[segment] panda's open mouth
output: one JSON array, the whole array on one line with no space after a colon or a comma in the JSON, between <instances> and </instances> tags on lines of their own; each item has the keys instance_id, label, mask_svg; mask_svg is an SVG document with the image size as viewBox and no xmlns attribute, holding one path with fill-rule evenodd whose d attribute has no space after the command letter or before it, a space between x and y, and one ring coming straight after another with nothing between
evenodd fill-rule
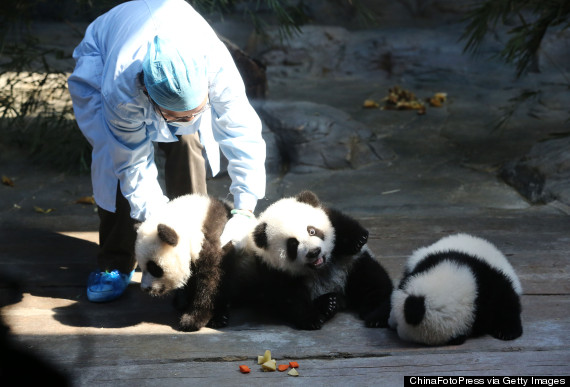
<instances>
[{"instance_id":1,"label":"panda's open mouth","mask_svg":"<svg viewBox=\"0 0 570 387\"><path fill-rule=\"evenodd\" d=\"M310 267L317 269L320 268L325 265L326 261L326 257L323 255L321 256L320 256L313 261L308 263L307 265Z\"/></svg>"}]
</instances>

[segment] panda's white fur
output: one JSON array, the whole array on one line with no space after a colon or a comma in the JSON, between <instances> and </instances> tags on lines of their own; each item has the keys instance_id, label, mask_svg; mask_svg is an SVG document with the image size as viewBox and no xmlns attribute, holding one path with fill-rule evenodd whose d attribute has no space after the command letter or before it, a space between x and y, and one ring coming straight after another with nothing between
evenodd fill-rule
<instances>
[{"instance_id":1,"label":"panda's white fur","mask_svg":"<svg viewBox=\"0 0 570 387\"><path fill-rule=\"evenodd\" d=\"M184 286L187 282L191 274L191 268L190 261L198 258L204 238L203 225L207 215L211 199L207 195L184 195L171 201L158 213L150 217L140 225L137 231L137 238L135 248L135 255L139 266L143 272L141 287L153 295L160 295ZM175 247L165 243L159 238L157 228L159 224L165 224L177 232L179 240ZM156 262L164 270L164 275L160 278L155 277L147 270L147 264L150 259Z\"/></svg>"},{"instance_id":2,"label":"panda's white fur","mask_svg":"<svg viewBox=\"0 0 570 387\"><path fill-rule=\"evenodd\" d=\"M522 292L521 284L512 267L505 257L496 247L486 240L466 234L457 234L446 237L431 245L414 251L407 261L404 277L399 286L392 294L392 301L389 325L397 330L399 336L404 340L433 345L440 345L456 341L457 345L473 333L474 323L486 330L477 333L490 333L501 339L510 339L518 337L522 331L520 324L520 305L517 298ZM493 297L513 303L503 308L499 305L494 307L505 310L506 316L505 321L493 321L493 316L488 316L488 309L480 307L494 302ZM502 298L503 294L497 294L487 297L478 287L477 276L490 278L494 285L498 282L504 282L497 288L503 293L512 293ZM471 266L464 261L452 259L455 253L463 254L462 258L484 261L490 269L502 274L502 276L489 276L487 269L480 270L480 265ZM419 316L406 316L413 308L407 303L423 302L424 314ZM419 266L424 264L428 258L433 260L431 264L414 272ZM504 323L505 327L496 328Z\"/></svg>"},{"instance_id":3,"label":"panda's white fur","mask_svg":"<svg viewBox=\"0 0 570 387\"><path fill-rule=\"evenodd\" d=\"M336 210L323 205L315 194L309 191L304 191L293 197L283 198L272 204L258 217L258 224L248 236L242 256L236 263L241 284L242 299L256 299L266 310L268 302L274 302L259 296L260 289L267 292L269 297L280 300L277 312L281 317L302 329L320 329L323 323L334 315L338 309L347 306L358 311L367 326L372 327L387 326L390 297L393 285L387 273L366 246L368 231L354 219Z\"/></svg>"},{"instance_id":4,"label":"panda's white fur","mask_svg":"<svg viewBox=\"0 0 570 387\"><path fill-rule=\"evenodd\" d=\"M195 331L208 324L213 327L227 326L229 297L224 280L225 273L230 272L231 261L229 252L234 247L230 245L222 249L220 237L230 215L230 205L206 195L192 194L178 197L165 205L159 213L151 216L138 227L135 248L135 256L142 273L141 288L153 296L160 296L176 291L175 304L183 312L179 325L183 331Z\"/></svg>"},{"instance_id":5,"label":"panda's white fur","mask_svg":"<svg viewBox=\"0 0 570 387\"><path fill-rule=\"evenodd\" d=\"M247 246L274 268L288 272L293 275L300 275L313 271L307 265L313 265L325 264L327 258L329 259L334 247L335 231L326 213L321 209L298 201L293 198L284 198L269 206L258 218L258 223L266 222L267 226L265 230L268 240L281 242L269 244L267 249L258 247L250 237L247 242ZM296 238L299 243L297 250L297 260L291 261L287 256L287 240L292 237ZM322 236L310 235L307 229L307 225L314 227L316 233L322 232ZM319 254L312 258L310 252L320 250Z\"/></svg>"},{"instance_id":6,"label":"panda's white fur","mask_svg":"<svg viewBox=\"0 0 570 387\"><path fill-rule=\"evenodd\" d=\"M399 335L403 340L420 342L428 344L435 344L444 343L448 340L468 332L475 318L474 307L477 290L470 269L451 262L444 262L428 272L420 274L404 289L395 289L392 295L392 308L389 320L390 326L397 329ZM426 312L422 323L414 327L407 323L404 314L404 304L409 295L426 295L425 304ZM445 281L445 286L442 286L442 281Z\"/></svg>"}]
</instances>

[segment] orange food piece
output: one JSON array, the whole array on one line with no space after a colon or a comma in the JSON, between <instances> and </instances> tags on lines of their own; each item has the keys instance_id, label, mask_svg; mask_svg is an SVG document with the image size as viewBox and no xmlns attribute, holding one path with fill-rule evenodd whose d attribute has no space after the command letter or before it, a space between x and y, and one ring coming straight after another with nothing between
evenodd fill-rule
<instances>
[{"instance_id":1,"label":"orange food piece","mask_svg":"<svg viewBox=\"0 0 570 387\"><path fill-rule=\"evenodd\" d=\"M289 363L289 367L294 368L298 368L299 366L298 362L294 361L290 362Z\"/></svg>"},{"instance_id":2,"label":"orange food piece","mask_svg":"<svg viewBox=\"0 0 570 387\"><path fill-rule=\"evenodd\" d=\"M250 373L250 368L246 365L240 365L239 368L240 372L245 373Z\"/></svg>"},{"instance_id":3,"label":"orange food piece","mask_svg":"<svg viewBox=\"0 0 570 387\"><path fill-rule=\"evenodd\" d=\"M281 372L286 371L288 368L289 370L289 365L285 364L281 364L278 366L278 370Z\"/></svg>"}]
</instances>

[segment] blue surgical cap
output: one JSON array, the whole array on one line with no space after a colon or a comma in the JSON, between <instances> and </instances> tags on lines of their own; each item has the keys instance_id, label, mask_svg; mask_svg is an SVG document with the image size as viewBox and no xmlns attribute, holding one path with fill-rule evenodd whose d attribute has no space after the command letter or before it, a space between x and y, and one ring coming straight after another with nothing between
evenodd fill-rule
<instances>
[{"instance_id":1,"label":"blue surgical cap","mask_svg":"<svg viewBox=\"0 0 570 387\"><path fill-rule=\"evenodd\" d=\"M145 86L150 96L160 107L174 111L185 111L192 110L201 105L208 93L208 84L204 57L190 52L185 55L180 54L183 48L178 49L174 44L155 36L143 61L143 69Z\"/></svg>"}]
</instances>

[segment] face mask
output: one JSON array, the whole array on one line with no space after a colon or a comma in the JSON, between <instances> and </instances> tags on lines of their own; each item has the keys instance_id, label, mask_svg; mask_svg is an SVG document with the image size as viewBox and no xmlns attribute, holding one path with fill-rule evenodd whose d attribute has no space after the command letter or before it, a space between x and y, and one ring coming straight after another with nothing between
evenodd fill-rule
<instances>
[{"instance_id":1,"label":"face mask","mask_svg":"<svg viewBox=\"0 0 570 387\"><path fill-rule=\"evenodd\" d=\"M187 127L192 126L195 122L195 120L191 120L193 121L185 122L181 121L179 122L168 122L168 125L170 125L174 127Z\"/></svg>"}]
</instances>

